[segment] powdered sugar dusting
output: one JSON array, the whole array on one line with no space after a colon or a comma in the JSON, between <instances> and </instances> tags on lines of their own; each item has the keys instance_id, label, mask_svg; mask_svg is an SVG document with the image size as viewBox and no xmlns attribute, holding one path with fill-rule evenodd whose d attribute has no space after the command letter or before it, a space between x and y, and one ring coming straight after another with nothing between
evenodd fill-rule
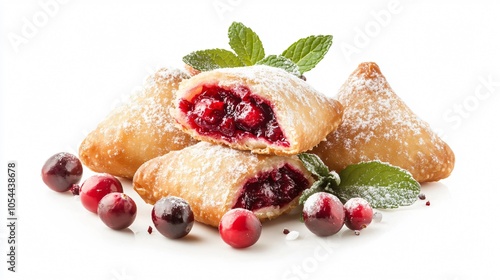
<instances>
[{"instance_id":1,"label":"powdered sugar dusting","mask_svg":"<svg viewBox=\"0 0 500 280\"><path fill-rule=\"evenodd\" d=\"M409 170L416 180L420 182L436 180L447 177L453 168L454 162L454 155L450 148L433 132L428 124L413 113L409 107L396 95L375 63L362 63L349 77L340 90L337 96L338 100L344 105L344 113L343 120L337 130L328 136L327 141L321 144L315 152L333 169L340 171L348 165L364 161L377 160L389 162L393 165Z\"/></svg>"}]
</instances>

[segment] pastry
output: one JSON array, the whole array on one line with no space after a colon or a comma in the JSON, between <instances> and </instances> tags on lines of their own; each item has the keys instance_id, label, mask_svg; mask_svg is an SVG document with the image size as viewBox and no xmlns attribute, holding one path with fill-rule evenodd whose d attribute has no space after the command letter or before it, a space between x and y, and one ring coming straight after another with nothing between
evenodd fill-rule
<instances>
[{"instance_id":1,"label":"pastry","mask_svg":"<svg viewBox=\"0 0 500 280\"><path fill-rule=\"evenodd\" d=\"M311 175L296 156L291 157L253 154L247 151L236 150L222 145L213 144L206 142L200 142L194 145L178 151L173 151L144 163L137 171L133 179L133 186L136 191L147 203L152 204L163 197L170 196L180 197L188 202L194 214L196 221L217 227L221 218L229 210L235 208L243 208L253 211L259 219L264 220L274 218L290 210L298 204L298 199L302 191L310 187L313 181Z\"/></svg>"},{"instance_id":2,"label":"pastry","mask_svg":"<svg viewBox=\"0 0 500 280\"><path fill-rule=\"evenodd\" d=\"M142 91L136 95L132 96L128 103L116 108L98 125L96 129L89 133L80 145L79 152L80 159L87 167L96 172L108 173L112 175L131 179L139 166L148 160L164 154L173 150L178 150L197 142L188 135L176 128L173 120L169 113L174 95L179 83L184 79L190 78L187 74L177 69L161 69L148 78Z\"/></svg>"},{"instance_id":3,"label":"pastry","mask_svg":"<svg viewBox=\"0 0 500 280\"><path fill-rule=\"evenodd\" d=\"M261 154L291 155L310 150L321 141L338 126L342 117L342 107L339 102L320 93L303 80L279 68L260 65L256 66L218 69L201 73L188 80L182 82L176 95L175 106L171 113L177 121L180 128L199 140L228 145L233 148L250 151Z\"/></svg>"},{"instance_id":4,"label":"pastry","mask_svg":"<svg viewBox=\"0 0 500 280\"><path fill-rule=\"evenodd\" d=\"M413 175L414 179L420 182L436 181L448 177L453 170L455 158L453 152L449 146L432 131L428 124L415 115L407 105L396 95L375 63L369 62L360 64L341 88L337 97L344 107L344 114L342 122L336 131L327 136L327 140L319 144L312 152L318 155L329 168L339 172L348 165L358 163L363 161L378 160L389 163L407 170Z\"/></svg>"}]
</instances>

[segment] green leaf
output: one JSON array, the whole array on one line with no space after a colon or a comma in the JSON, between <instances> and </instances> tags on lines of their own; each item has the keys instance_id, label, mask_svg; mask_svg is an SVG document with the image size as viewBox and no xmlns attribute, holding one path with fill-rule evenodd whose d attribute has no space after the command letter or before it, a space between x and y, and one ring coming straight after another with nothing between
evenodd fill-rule
<instances>
[{"instance_id":1,"label":"green leaf","mask_svg":"<svg viewBox=\"0 0 500 280\"><path fill-rule=\"evenodd\" d=\"M289 59L282 56L276 55L269 55L255 64L260 65L266 65L278 68L280 68L296 76L300 76L301 75L298 67L294 62Z\"/></svg>"},{"instance_id":2,"label":"green leaf","mask_svg":"<svg viewBox=\"0 0 500 280\"><path fill-rule=\"evenodd\" d=\"M413 204L417 199L417 197L420 192L420 185L412 176L408 171L392 165L378 161L371 161L350 165L340 172L341 183L335 191L338 197L345 202L351 198L356 197L361 197L367 200L373 208L396 208L400 206L407 206Z\"/></svg>"},{"instance_id":3,"label":"green leaf","mask_svg":"<svg viewBox=\"0 0 500 280\"><path fill-rule=\"evenodd\" d=\"M330 176L330 173L328 168L323 162L316 154L306 153L300 153L302 154L298 154L299 159L301 160L305 168L310 172L318 177L325 177Z\"/></svg>"},{"instance_id":4,"label":"green leaf","mask_svg":"<svg viewBox=\"0 0 500 280\"><path fill-rule=\"evenodd\" d=\"M299 205L303 205L307 199L308 198L315 193L319 192L323 192L326 185L327 187L328 183L328 178L326 177L321 177L319 180L315 181L311 187L310 188L303 191L300 198L299 199Z\"/></svg>"},{"instance_id":5,"label":"green leaf","mask_svg":"<svg viewBox=\"0 0 500 280\"><path fill-rule=\"evenodd\" d=\"M298 65L300 73L302 74L314 68L324 57L328 51L332 43L333 37L330 35L319 35L317 36L310 36L306 38L303 38L294 43L287 49L281 55L288 58Z\"/></svg>"},{"instance_id":6,"label":"green leaf","mask_svg":"<svg viewBox=\"0 0 500 280\"><path fill-rule=\"evenodd\" d=\"M229 40L229 44L233 50L237 55L243 64L247 66L254 65L258 61L264 58L265 55L263 45L260 39L256 33L241 23L237 22L233 22L229 28L228 33Z\"/></svg>"},{"instance_id":7,"label":"green leaf","mask_svg":"<svg viewBox=\"0 0 500 280\"><path fill-rule=\"evenodd\" d=\"M183 62L189 65L195 69L201 71L207 71L215 69L222 68L239 67L244 65L236 55L232 52L227 50L221 49L207 49L193 52L187 55L182 58Z\"/></svg>"}]
</instances>

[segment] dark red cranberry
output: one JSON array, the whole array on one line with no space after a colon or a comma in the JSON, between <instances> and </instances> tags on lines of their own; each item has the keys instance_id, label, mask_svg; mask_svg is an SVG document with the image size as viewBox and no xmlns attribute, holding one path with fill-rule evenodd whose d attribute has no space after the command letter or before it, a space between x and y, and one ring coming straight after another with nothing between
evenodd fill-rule
<instances>
[{"instance_id":1,"label":"dark red cranberry","mask_svg":"<svg viewBox=\"0 0 500 280\"><path fill-rule=\"evenodd\" d=\"M152 228L150 225L147 230L148 233L151 234L152 234L153 229Z\"/></svg>"},{"instance_id":2,"label":"dark red cranberry","mask_svg":"<svg viewBox=\"0 0 500 280\"><path fill-rule=\"evenodd\" d=\"M426 195L424 193L420 193L418 196L419 199L421 200L425 200L426 199Z\"/></svg>"},{"instance_id":3,"label":"dark red cranberry","mask_svg":"<svg viewBox=\"0 0 500 280\"><path fill-rule=\"evenodd\" d=\"M130 198L127 194L114 192L106 195L99 201L97 213L99 217L104 223L106 225L112 229L119 230L129 227L134 221L136 217L137 209L136 205L132 198Z\"/></svg>"},{"instance_id":4,"label":"dark red cranberry","mask_svg":"<svg viewBox=\"0 0 500 280\"><path fill-rule=\"evenodd\" d=\"M220 235L224 242L235 248L245 248L254 245L260 237L262 229L262 225L260 221L252 211L240 208L236 208L229 211L222 217L218 227Z\"/></svg>"},{"instance_id":5,"label":"dark red cranberry","mask_svg":"<svg viewBox=\"0 0 500 280\"><path fill-rule=\"evenodd\" d=\"M238 124L238 126L244 130L250 131L258 129L264 122L266 118L263 111L258 108L256 104L248 102L240 102L236 108L235 119Z\"/></svg>"},{"instance_id":6,"label":"dark red cranberry","mask_svg":"<svg viewBox=\"0 0 500 280\"><path fill-rule=\"evenodd\" d=\"M77 184L73 184L70 189L71 193L76 196L77 195L81 194L80 193L80 186Z\"/></svg>"},{"instance_id":7,"label":"dark red cranberry","mask_svg":"<svg viewBox=\"0 0 500 280\"><path fill-rule=\"evenodd\" d=\"M352 198L347 201L344 206L345 212L345 224L349 229L354 230L361 230L365 228L372 222L373 214L373 210L369 203L365 199L357 197L358 198Z\"/></svg>"},{"instance_id":8,"label":"dark red cranberry","mask_svg":"<svg viewBox=\"0 0 500 280\"><path fill-rule=\"evenodd\" d=\"M268 102L256 96L253 96L247 88L241 88L234 92L215 86L203 87L200 94L195 97L190 101L183 99L179 101L179 109L187 115L190 126L202 135L208 135L230 141L243 137L252 137L266 140L275 144L279 144L285 146L289 145L277 121L274 113Z\"/></svg>"},{"instance_id":9,"label":"dark red cranberry","mask_svg":"<svg viewBox=\"0 0 500 280\"><path fill-rule=\"evenodd\" d=\"M292 166L286 164L280 168L268 172L264 172L249 180L244 184L242 193L239 195L233 208L243 208L253 211L270 206L282 206L290 202L298 196L305 189L309 187L309 181L304 177L300 171L295 170Z\"/></svg>"},{"instance_id":10,"label":"dark red cranberry","mask_svg":"<svg viewBox=\"0 0 500 280\"><path fill-rule=\"evenodd\" d=\"M192 229L194 222L194 215L188 203L183 199L178 197L170 196L161 199L156 202L152 210L152 220L157 230L163 235L171 239L181 238L187 235Z\"/></svg>"},{"instance_id":11,"label":"dark red cranberry","mask_svg":"<svg viewBox=\"0 0 500 280\"><path fill-rule=\"evenodd\" d=\"M97 213L98 205L99 201L106 195L113 192L117 192L122 193L123 189L121 182L113 176L109 174L96 174L86 179L81 186L80 191L80 199L84 207L88 210L94 213Z\"/></svg>"},{"instance_id":12,"label":"dark red cranberry","mask_svg":"<svg viewBox=\"0 0 500 280\"><path fill-rule=\"evenodd\" d=\"M426 206L430 206L430 201L427 201L426 204Z\"/></svg>"},{"instance_id":13,"label":"dark red cranberry","mask_svg":"<svg viewBox=\"0 0 500 280\"><path fill-rule=\"evenodd\" d=\"M54 155L49 158L45 163L42 168L41 173L42 179L47 186L53 190L59 192L64 192L70 190L73 184L78 183L81 179L83 173L83 169L82 165L80 161L75 155L65 152L61 152Z\"/></svg>"},{"instance_id":14,"label":"dark red cranberry","mask_svg":"<svg viewBox=\"0 0 500 280\"><path fill-rule=\"evenodd\" d=\"M304 204L303 211L303 219L306 226L310 231L319 236L330 236L340 231L344 224L345 215L343 206L340 200L332 194L324 192L318 192L309 197Z\"/></svg>"},{"instance_id":15,"label":"dark red cranberry","mask_svg":"<svg viewBox=\"0 0 500 280\"><path fill-rule=\"evenodd\" d=\"M290 231L289 230L285 228L284 230L283 228L283 234L285 234L285 235L290 233Z\"/></svg>"}]
</instances>

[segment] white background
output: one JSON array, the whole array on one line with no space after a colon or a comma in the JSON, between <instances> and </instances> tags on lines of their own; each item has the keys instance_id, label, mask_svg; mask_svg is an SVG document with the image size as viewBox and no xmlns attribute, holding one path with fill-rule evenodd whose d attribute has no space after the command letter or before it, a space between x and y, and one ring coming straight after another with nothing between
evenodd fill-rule
<instances>
[{"instance_id":1,"label":"white background","mask_svg":"<svg viewBox=\"0 0 500 280\"><path fill-rule=\"evenodd\" d=\"M1 34L0 83L1 128L0 215L0 279L185 279L312 279L499 279L500 243L498 237L498 158L500 154L498 142L500 93L500 6L494 1L403 1L393 3L389 1L269 1L258 0L154 1L0 1ZM140 209L137 219L129 230L118 232L106 228L96 216L87 212L72 195L52 192L41 181L40 170L47 157L61 151L76 152L80 142L110 110L124 102L129 95L140 87L145 77L160 67L182 67L181 57L194 50L210 48L228 48L227 29L232 21L241 21L259 34L268 54L279 54L295 40L314 34L330 34L334 36L333 45L324 60L306 76L311 84L324 93L333 96L351 72L363 61L376 61L397 94L447 141L456 154L456 166L451 176L440 182L421 186L432 206L425 206L425 201L417 201L413 206L393 211L383 211L383 222L372 225L357 236L345 229L331 238L319 238L313 235L292 215L264 224L261 240L248 250L234 250L221 241L216 230L197 223L187 238L175 241L164 238L157 233L147 234L151 206L145 205L124 180L125 192L135 197ZM9 160L17 161L18 184L17 273L7 272L6 171ZM298 240L286 241L282 232L284 227L301 232ZM93 173L85 169L84 178Z\"/></svg>"}]
</instances>

